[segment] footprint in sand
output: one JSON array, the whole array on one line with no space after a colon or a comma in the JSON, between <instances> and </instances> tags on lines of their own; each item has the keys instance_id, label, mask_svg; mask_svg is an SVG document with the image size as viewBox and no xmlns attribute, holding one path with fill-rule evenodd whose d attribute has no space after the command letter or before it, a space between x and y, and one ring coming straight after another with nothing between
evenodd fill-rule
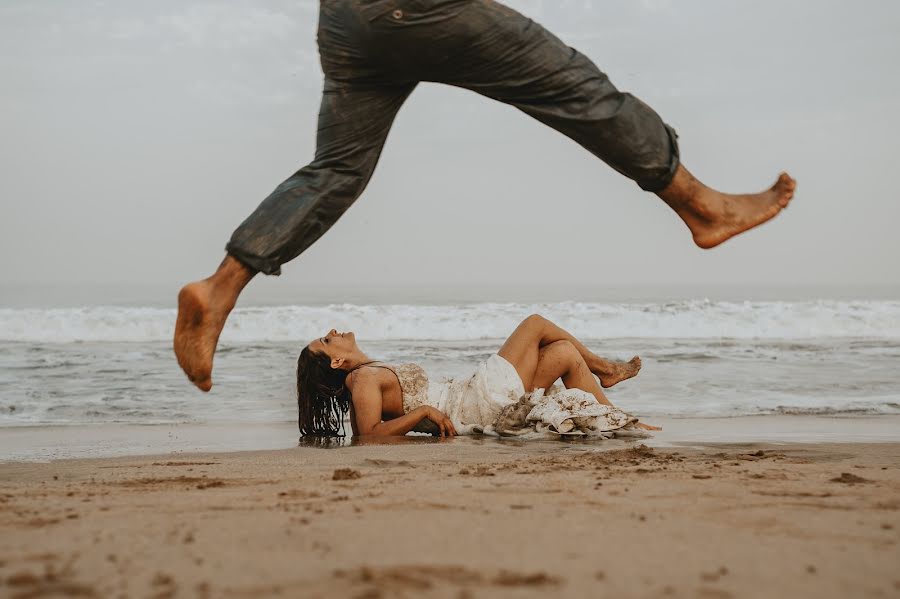
<instances>
[{"instance_id":1,"label":"footprint in sand","mask_svg":"<svg viewBox=\"0 0 900 599\"><path fill-rule=\"evenodd\" d=\"M847 484L852 484L867 483L872 482L871 480L849 473L844 472L838 477L830 479L830 482L833 482Z\"/></svg>"}]
</instances>

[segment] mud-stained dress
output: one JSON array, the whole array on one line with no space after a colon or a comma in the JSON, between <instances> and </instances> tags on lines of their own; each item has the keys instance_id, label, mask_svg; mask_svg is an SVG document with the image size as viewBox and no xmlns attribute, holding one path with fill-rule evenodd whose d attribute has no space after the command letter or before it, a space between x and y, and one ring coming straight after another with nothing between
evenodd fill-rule
<instances>
[{"instance_id":1,"label":"mud-stained dress","mask_svg":"<svg viewBox=\"0 0 900 599\"><path fill-rule=\"evenodd\" d=\"M394 367L402 389L404 414L420 406L429 405L446 414L453 422L459 434L525 435L529 433L550 433L560 435L632 436L644 434L635 425L638 419L619 409L598 403L593 394L577 389L565 389L555 385L548 390L538 389L527 393L514 366L498 354L494 354L478 365L474 374L466 378L431 381L423 368L414 363L401 364ZM419 432L435 432L438 428L427 418L415 430Z\"/></svg>"}]
</instances>

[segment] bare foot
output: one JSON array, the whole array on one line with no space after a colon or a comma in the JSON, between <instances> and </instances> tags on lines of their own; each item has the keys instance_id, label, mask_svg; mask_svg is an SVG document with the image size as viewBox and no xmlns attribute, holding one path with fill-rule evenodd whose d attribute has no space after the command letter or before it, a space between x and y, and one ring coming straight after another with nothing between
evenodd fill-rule
<instances>
[{"instance_id":1,"label":"bare foot","mask_svg":"<svg viewBox=\"0 0 900 599\"><path fill-rule=\"evenodd\" d=\"M701 248L710 249L739 234L755 227L771 219L787 206L794 194L797 182L786 173L781 173L775 184L768 190L758 194L736 195L723 194L707 188L695 204L695 218L685 219L692 232L695 243Z\"/></svg>"},{"instance_id":2,"label":"bare foot","mask_svg":"<svg viewBox=\"0 0 900 599\"><path fill-rule=\"evenodd\" d=\"M213 310L211 306L213 282L207 279L189 284L182 288L178 296L178 311L174 339L174 350L179 364L191 382L204 391L209 391L212 386L211 375L214 355L219 336L224 325L228 312L222 314L220 310Z\"/></svg>"},{"instance_id":3,"label":"bare foot","mask_svg":"<svg viewBox=\"0 0 900 599\"><path fill-rule=\"evenodd\" d=\"M203 391L209 391L212 386L211 376L214 355L219 337L228 316L235 305L241 291L256 273L228 254L213 275L206 279L191 283L182 288L178 296L178 310L174 338L174 350L179 364L190 380Z\"/></svg>"},{"instance_id":4,"label":"bare foot","mask_svg":"<svg viewBox=\"0 0 900 599\"><path fill-rule=\"evenodd\" d=\"M603 371L597 371L593 372L599 377L602 388L609 388L624 380L631 378L637 375L641 369L642 363L640 358L636 356L627 362L605 362Z\"/></svg>"},{"instance_id":5,"label":"bare foot","mask_svg":"<svg viewBox=\"0 0 900 599\"><path fill-rule=\"evenodd\" d=\"M655 426L646 424L639 421L634 424L639 428L644 430L655 431L661 431L662 427Z\"/></svg>"}]
</instances>

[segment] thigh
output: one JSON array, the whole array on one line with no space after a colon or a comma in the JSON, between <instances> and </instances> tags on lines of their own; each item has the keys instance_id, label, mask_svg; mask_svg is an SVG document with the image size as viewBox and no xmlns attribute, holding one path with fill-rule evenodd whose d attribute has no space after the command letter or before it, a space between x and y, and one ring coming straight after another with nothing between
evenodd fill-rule
<instances>
[{"instance_id":1,"label":"thigh","mask_svg":"<svg viewBox=\"0 0 900 599\"><path fill-rule=\"evenodd\" d=\"M512 364L518 373L526 390L531 391L535 372L539 359L541 338L543 334L541 324L539 319L532 317L522 321L499 349L498 354Z\"/></svg>"},{"instance_id":2,"label":"thigh","mask_svg":"<svg viewBox=\"0 0 900 599\"><path fill-rule=\"evenodd\" d=\"M538 361L530 389L539 388L547 389L568 372L577 361L582 359L578 351L570 341L560 340L546 345L540 348Z\"/></svg>"},{"instance_id":3,"label":"thigh","mask_svg":"<svg viewBox=\"0 0 900 599\"><path fill-rule=\"evenodd\" d=\"M351 83L325 79L318 120L315 162L339 162L344 166L351 166L367 170L374 167L397 113L416 86L415 82L389 84Z\"/></svg>"}]
</instances>

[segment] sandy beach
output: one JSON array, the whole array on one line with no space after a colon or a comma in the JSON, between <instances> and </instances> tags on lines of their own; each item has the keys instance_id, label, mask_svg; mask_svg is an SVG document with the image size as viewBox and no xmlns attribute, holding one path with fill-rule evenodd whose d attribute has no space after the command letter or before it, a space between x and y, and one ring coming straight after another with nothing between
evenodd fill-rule
<instances>
[{"instance_id":1,"label":"sandy beach","mask_svg":"<svg viewBox=\"0 0 900 599\"><path fill-rule=\"evenodd\" d=\"M646 441L587 443L498 441L471 437L440 441L417 439L331 448L304 446L278 450L0 463L0 595L11 597L87 596L108 597L253 597L257 596L436 597L622 596L627 597L887 597L900 595L900 443L691 442L657 437Z\"/></svg>"}]
</instances>

